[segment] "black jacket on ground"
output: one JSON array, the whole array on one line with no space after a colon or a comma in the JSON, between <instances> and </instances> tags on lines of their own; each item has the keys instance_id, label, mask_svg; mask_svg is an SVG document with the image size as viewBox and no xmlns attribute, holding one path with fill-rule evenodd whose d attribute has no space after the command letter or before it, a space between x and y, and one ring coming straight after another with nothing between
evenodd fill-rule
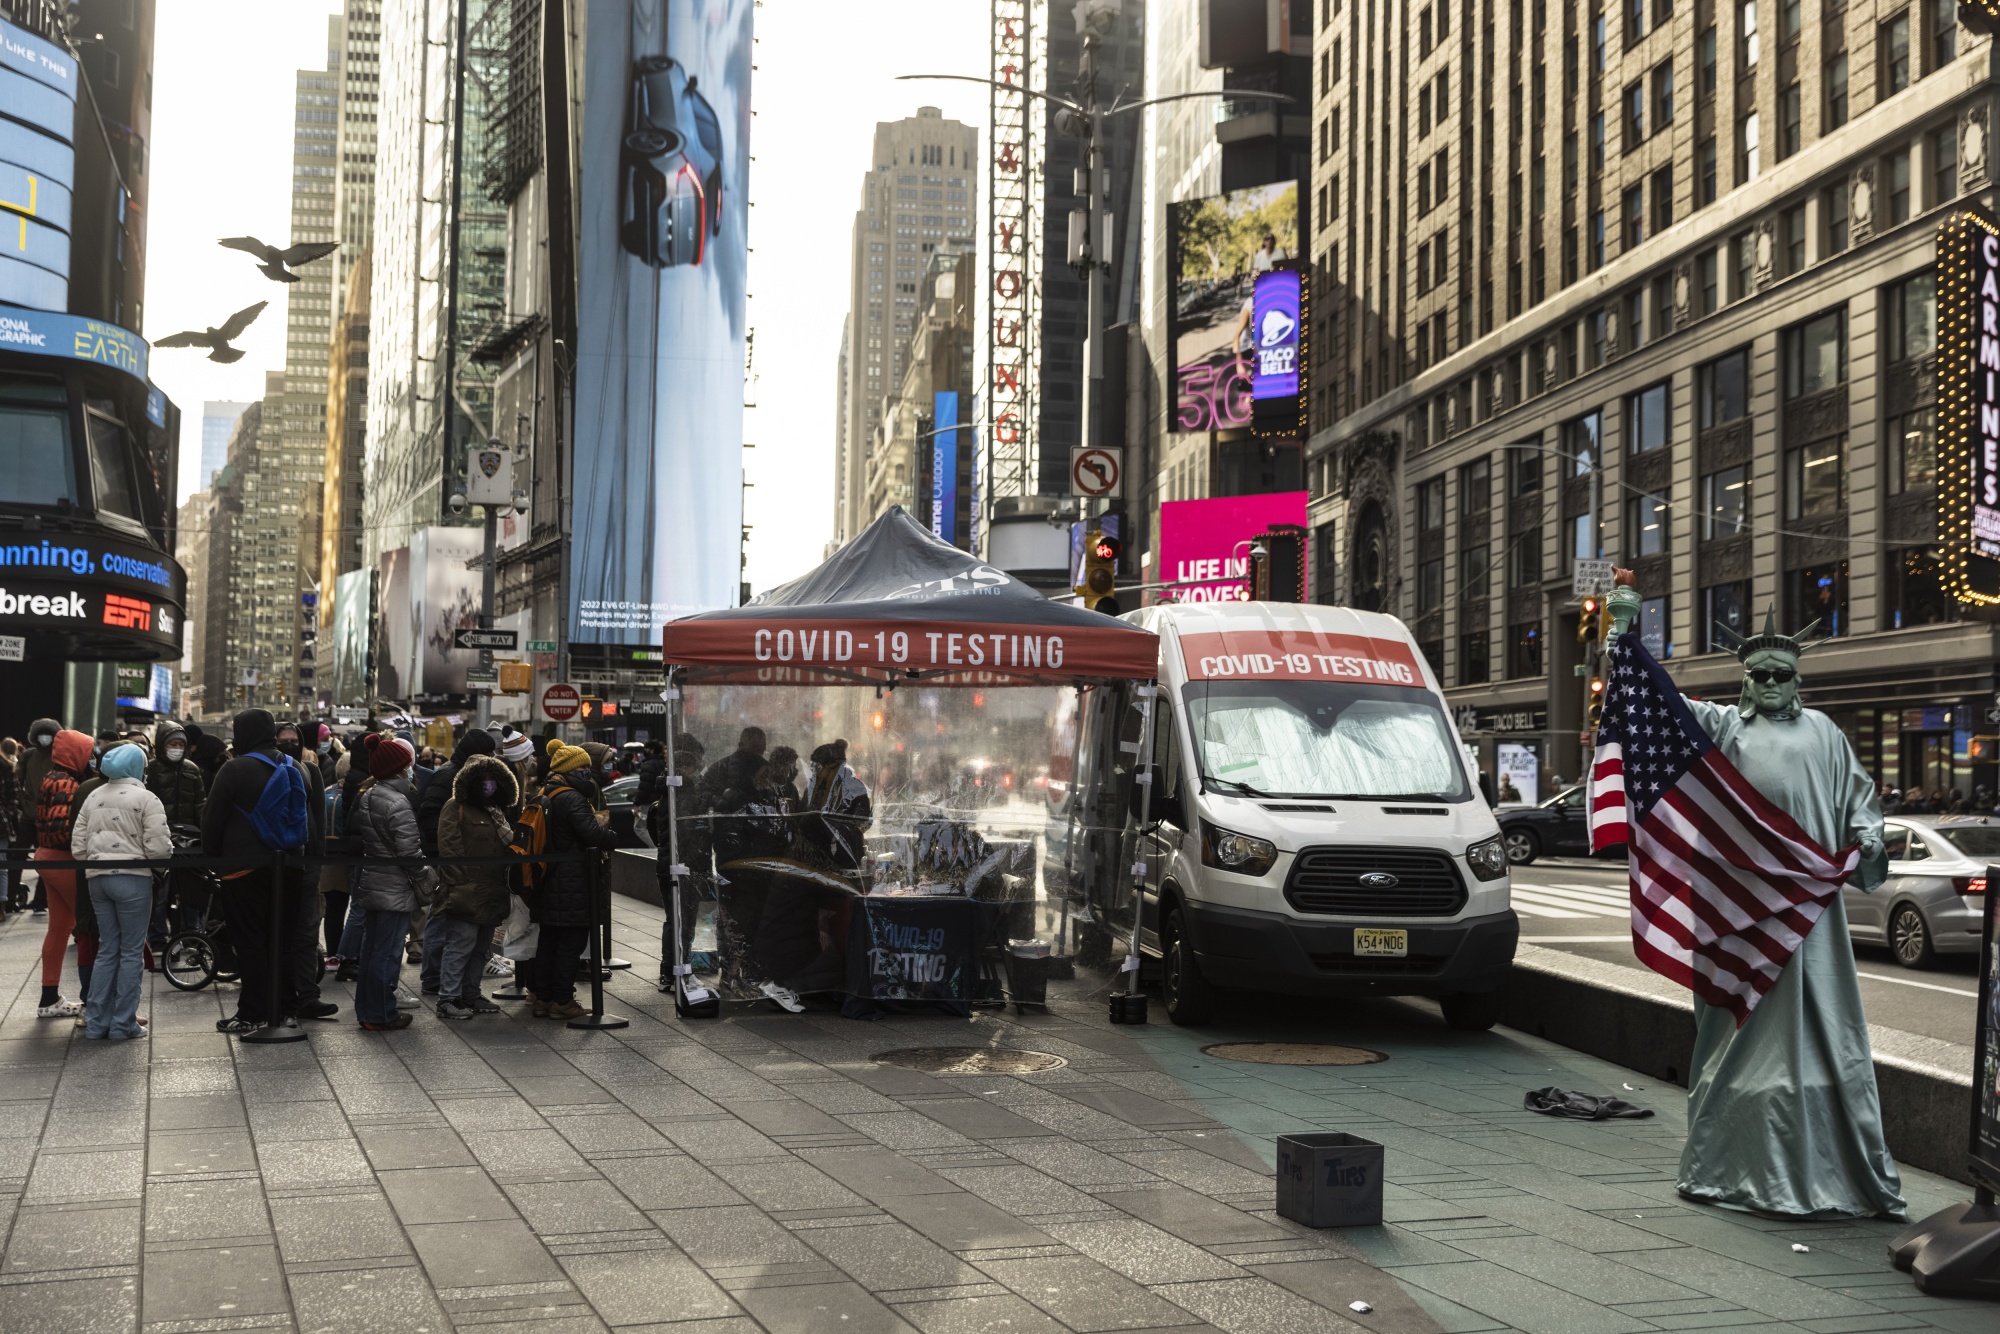
<instances>
[{"instance_id":1,"label":"black jacket on ground","mask_svg":"<svg viewBox=\"0 0 2000 1334\"><path fill-rule=\"evenodd\" d=\"M595 784L584 770L551 777L541 790L549 805L549 851L571 852L581 848L607 850L616 846L618 834L595 818ZM592 924L590 882L587 867L581 861L551 865L534 914L536 922L550 926L587 926Z\"/></svg>"},{"instance_id":2,"label":"black jacket on ground","mask_svg":"<svg viewBox=\"0 0 2000 1334\"><path fill-rule=\"evenodd\" d=\"M220 766L210 789L203 821L203 851L205 855L255 858L268 862L271 852L253 826L248 813L256 806L274 770L251 753L256 751L277 761L282 756L275 743L276 727L271 713L254 708L235 715L232 748L237 756ZM308 852L323 851L323 795L317 765L300 765L307 788Z\"/></svg>"}]
</instances>

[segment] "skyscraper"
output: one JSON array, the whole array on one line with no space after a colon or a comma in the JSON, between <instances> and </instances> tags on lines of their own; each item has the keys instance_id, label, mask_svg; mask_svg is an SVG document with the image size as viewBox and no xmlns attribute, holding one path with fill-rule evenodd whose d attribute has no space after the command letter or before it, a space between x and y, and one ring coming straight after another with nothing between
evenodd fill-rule
<instances>
[{"instance_id":1,"label":"skyscraper","mask_svg":"<svg viewBox=\"0 0 2000 1334\"><path fill-rule=\"evenodd\" d=\"M224 401L205 401L203 409L200 469L195 490L206 490L211 484L215 475L226 463L229 439L236 422L250 405L246 402Z\"/></svg>"},{"instance_id":2,"label":"skyscraper","mask_svg":"<svg viewBox=\"0 0 2000 1334\"><path fill-rule=\"evenodd\" d=\"M852 230L850 308L844 337L846 377L842 398L847 417L840 431L835 493L835 542L849 541L874 517L868 501L869 443L883 422L883 398L898 386L909 357L909 340L917 321L920 285L929 256L947 241L970 246L977 216L977 129L943 117L939 107L920 107L915 117L877 124L869 169L861 185Z\"/></svg>"}]
</instances>

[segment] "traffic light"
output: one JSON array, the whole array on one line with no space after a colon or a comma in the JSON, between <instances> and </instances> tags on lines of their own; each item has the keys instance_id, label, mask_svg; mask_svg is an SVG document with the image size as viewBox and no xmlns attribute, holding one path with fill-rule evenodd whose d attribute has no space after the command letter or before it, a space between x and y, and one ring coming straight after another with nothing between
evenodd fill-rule
<instances>
[{"instance_id":1,"label":"traffic light","mask_svg":"<svg viewBox=\"0 0 2000 1334\"><path fill-rule=\"evenodd\" d=\"M1602 675L1593 674L1589 681L1589 692L1587 710L1587 728L1594 733L1599 726L1604 702L1606 684Z\"/></svg>"},{"instance_id":2,"label":"traffic light","mask_svg":"<svg viewBox=\"0 0 2000 1334\"><path fill-rule=\"evenodd\" d=\"M1583 600L1580 610L1576 636L1578 643L1588 643L1592 638L1600 635L1599 623L1602 600L1592 597L1588 597Z\"/></svg>"},{"instance_id":3,"label":"traffic light","mask_svg":"<svg viewBox=\"0 0 2000 1334\"><path fill-rule=\"evenodd\" d=\"M1120 610L1115 590L1117 562L1123 546L1119 538L1094 527L1085 536L1081 579L1074 589L1083 607L1109 615L1118 615Z\"/></svg>"}]
</instances>

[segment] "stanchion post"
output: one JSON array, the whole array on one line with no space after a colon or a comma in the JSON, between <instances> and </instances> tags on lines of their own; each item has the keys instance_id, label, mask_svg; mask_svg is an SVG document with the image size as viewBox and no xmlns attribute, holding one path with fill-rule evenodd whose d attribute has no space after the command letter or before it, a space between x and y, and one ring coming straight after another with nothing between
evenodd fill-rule
<instances>
[{"instance_id":1,"label":"stanchion post","mask_svg":"<svg viewBox=\"0 0 2000 1334\"><path fill-rule=\"evenodd\" d=\"M567 1027L574 1029L621 1029L629 1026L629 1019L604 1014L603 971L602 961L608 956L609 930L609 905L602 878L598 873L599 859L594 850L586 850L584 866L592 915L592 931L589 964L590 969L591 1005L590 1013L568 1021Z\"/></svg>"},{"instance_id":2,"label":"stanchion post","mask_svg":"<svg viewBox=\"0 0 2000 1334\"><path fill-rule=\"evenodd\" d=\"M269 954L267 962L269 978L266 1025L261 1029L241 1035L241 1042L252 1044L286 1043L307 1040L307 1035L302 1027L285 1027L281 1003L284 986L284 944L285 852L273 851L271 895L268 911L270 926Z\"/></svg>"}]
</instances>

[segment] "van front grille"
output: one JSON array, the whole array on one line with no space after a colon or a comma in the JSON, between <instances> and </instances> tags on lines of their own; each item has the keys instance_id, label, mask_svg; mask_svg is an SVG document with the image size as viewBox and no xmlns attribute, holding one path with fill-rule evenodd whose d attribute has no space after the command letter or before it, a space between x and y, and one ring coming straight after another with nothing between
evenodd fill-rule
<instances>
[{"instance_id":1,"label":"van front grille","mask_svg":"<svg viewBox=\"0 0 2000 1334\"><path fill-rule=\"evenodd\" d=\"M1450 917L1461 911L1467 900L1465 887L1452 858L1428 850L1363 847L1314 847L1303 850L1294 860L1285 887L1286 900L1299 912L1347 916ZM1380 872L1396 878L1395 885L1365 885L1362 879Z\"/></svg>"}]
</instances>

